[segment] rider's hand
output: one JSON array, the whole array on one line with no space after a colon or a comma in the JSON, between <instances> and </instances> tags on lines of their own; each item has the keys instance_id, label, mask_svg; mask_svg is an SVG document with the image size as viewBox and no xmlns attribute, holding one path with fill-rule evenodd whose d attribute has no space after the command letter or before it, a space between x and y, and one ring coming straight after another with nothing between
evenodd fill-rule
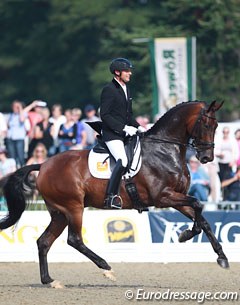
<instances>
[{"instance_id":1,"label":"rider's hand","mask_svg":"<svg viewBox=\"0 0 240 305\"><path fill-rule=\"evenodd\" d=\"M138 129L132 126L125 125L123 131L125 131L126 135L132 136L136 134L138 130Z\"/></svg>"},{"instance_id":2,"label":"rider's hand","mask_svg":"<svg viewBox=\"0 0 240 305\"><path fill-rule=\"evenodd\" d=\"M138 131L141 132L141 133L146 131L146 129L142 126L138 126Z\"/></svg>"}]
</instances>

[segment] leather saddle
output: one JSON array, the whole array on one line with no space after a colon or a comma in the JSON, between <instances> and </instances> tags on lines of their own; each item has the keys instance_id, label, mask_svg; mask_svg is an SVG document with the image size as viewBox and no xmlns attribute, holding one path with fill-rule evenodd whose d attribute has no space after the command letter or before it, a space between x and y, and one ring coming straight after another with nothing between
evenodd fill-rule
<instances>
[{"instance_id":1,"label":"leather saddle","mask_svg":"<svg viewBox=\"0 0 240 305\"><path fill-rule=\"evenodd\" d=\"M116 162L114 158L111 154L107 146L103 140L101 135L102 131L102 122L100 121L97 121L93 122L87 122L88 125L92 128L98 133L97 138L97 144L92 148L93 152L102 154L100 153L108 154L110 159L111 168L113 167ZM131 166L134 156L135 148L139 139L137 135L133 135L135 136L127 137L125 138L124 143L126 153L128 161L128 166L127 164L126 173L131 167Z\"/></svg>"},{"instance_id":2,"label":"leather saddle","mask_svg":"<svg viewBox=\"0 0 240 305\"><path fill-rule=\"evenodd\" d=\"M125 138L124 143L126 154L128 159L128 163L127 168L125 174L125 187L128 194L130 198L133 203L133 207L138 210L139 213L142 213L144 211L149 211L141 200L138 193L135 183L132 182L132 177L140 170L141 164L141 154L140 135L135 135L133 136ZM106 158L101 164L105 163L108 158L110 158L110 167L112 170L116 162L114 158L111 154L107 146L103 140L101 136L102 132L102 121L98 121L94 122L87 122L98 134L97 139L97 143L92 149L89 153L105 154Z\"/></svg>"}]
</instances>

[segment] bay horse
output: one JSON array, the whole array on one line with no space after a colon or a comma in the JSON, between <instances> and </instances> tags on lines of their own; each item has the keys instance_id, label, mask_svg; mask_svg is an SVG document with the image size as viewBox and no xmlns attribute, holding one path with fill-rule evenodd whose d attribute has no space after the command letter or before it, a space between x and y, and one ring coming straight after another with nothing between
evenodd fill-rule
<instances>
[{"instance_id":1,"label":"bay horse","mask_svg":"<svg viewBox=\"0 0 240 305\"><path fill-rule=\"evenodd\" d=\"M214 235L207 221L202 215L202 205L197 199L187 194L190 182L190 177L185 157L188 144L191 139L196 152L196 156L202 164L212 161L214 157L214 138L217 122L215 114L222 104L215 101L208 105L202 101L190 101L179 104L171 109L155 123L151 129L144 133L141 138L142 158L142 165L140 171L133 179L137 187L141 201L148 207L153 206L160 208L175 208L193 221L193 227L182 232L179 236L179 241L184 242L192 238L203 230L208 238L214 250L218 256L217 261L222 268L229 268L228 260L224 253L220 244ZM55 155L42 164L25 166L2 180L4 194L8 208L8 214L0 222L0 230L5 229L15 224L20 218L26 206L24 183L28 184L27 177L31 171L40 171L36 182L37 188L45 202L51 217L51 222L44 232L37 241L41 282L56 287L62 286L50 277L48 269L47 254L53 243L68 225L68 236L67 243L94 262L98 267L104 270L105 276L113 280L115 279L113 271L107 262L85 246L82 236L82 224L84 207L90 206L100 209L104 207L104 196L107 183L107 179L98 179L91 176L88 167L89 150L69 151ZM133 205L122 184L120 192L123 202L123 209L132 209Z\"/></svg>"}]
</instances>

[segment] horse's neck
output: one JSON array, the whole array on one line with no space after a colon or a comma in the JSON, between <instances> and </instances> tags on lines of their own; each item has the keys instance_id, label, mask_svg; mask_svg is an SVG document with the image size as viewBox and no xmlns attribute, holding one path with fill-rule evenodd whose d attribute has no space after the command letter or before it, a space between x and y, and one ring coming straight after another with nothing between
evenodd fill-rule
<instances>
[{"instance_id":1,"label":"horse's neck","mask_svg":"<svg viewBox=\"0 0 240 305\"><path fill-rule=\"evenodd\" d=\"M189 136L187 132L186 123L186 117L187 119L186 112L184 114L178 113L173 113L170 115L166 115L161 121L157 122L153 130L147 133L143 145L143 155L149 155L153 154L162 158L172 159L172 161L182 164L185 162L187 145L188 144Z\"/></svg>"},{"instance_id":2,"label":"horse's neck","mask_svg":"<svg viewBox=\"0 0 240 305\"><path fill-rule=\"evenodd\" d=\"M188 139L188 136L186 128L186 122L179 117L171 118L170 116L170 118L160 125L158 129L156 127L155 130L152 134L150 133L149 132L149 137L154 137L160 140L168 140L174 142L174 141L178 143L186 143Z\"/></svg>"},{"instance_id":3,"label":"horse's neck","mask_svg":"<svg viewBox=\"0 0 240 305\"><path fill-rule=\"evenodd\" d=\"M177 106L173 109L168 112L153 126L152 133L154 135L157 137L162 138L173 140L184 143L187 143L189 139L189 127L192 126L194 120L198 117L201 107L201 103L192 103L184 103L179 106ZM151 131L147 134L151 135Z\"/></svg>"},{"instance_id":4,"label":"horse's neck","mask_svg":"<svg viewBox=\"0 0 240 305\"><path fill-rule=\"evenodd\" d=\"M168 169L168 174L170 170L170 172L179 174L179 172L183 174L187 172L186 159L186 146L179 145L170 143L159 143L154 141L150 141L146 140L148 141L143 141L142 146L142 166L148 170L153 170L156 175L162 175L167 174L166 169Z\"/></svg>"}]
</instances>

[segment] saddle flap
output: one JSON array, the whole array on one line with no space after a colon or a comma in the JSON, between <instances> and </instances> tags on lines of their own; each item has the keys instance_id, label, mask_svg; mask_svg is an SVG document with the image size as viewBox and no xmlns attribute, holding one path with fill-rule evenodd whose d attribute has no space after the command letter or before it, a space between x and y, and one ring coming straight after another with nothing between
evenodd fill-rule
<instances>
[{"instance_id":1,"label":"saddle flap","mask_svg":"<svg viewBox=\"0 0 240 305\"><path fill-rule=\"evenodd\" d=\"M128 161L127 170L128 171L130 169L134 156L135 149L137 144L137 140L140 144L139 137L137 135L133 135L135 136L127 137L124 143L126 153Z\"/></svg>"},{"instance_id":2,"label":"saddle flap","mask_svg":"<svg viewBox=\"0 0 240 305\"><path fill-rule=\"evenodd\" d=\"M116 162L114 158L110 154L108 149L106 145L100 140L94 148L90 151L88 159L88 164L90 172L94 177L102 179L109 179ZM141 147L139 139L138 140L137 135L134 139L130 140L128 144L126 144L125 148L129 163L127 173L122 177L132 177L138 173L141 167L142 162L141 153Z\"/></svg>"}]
</instances>

